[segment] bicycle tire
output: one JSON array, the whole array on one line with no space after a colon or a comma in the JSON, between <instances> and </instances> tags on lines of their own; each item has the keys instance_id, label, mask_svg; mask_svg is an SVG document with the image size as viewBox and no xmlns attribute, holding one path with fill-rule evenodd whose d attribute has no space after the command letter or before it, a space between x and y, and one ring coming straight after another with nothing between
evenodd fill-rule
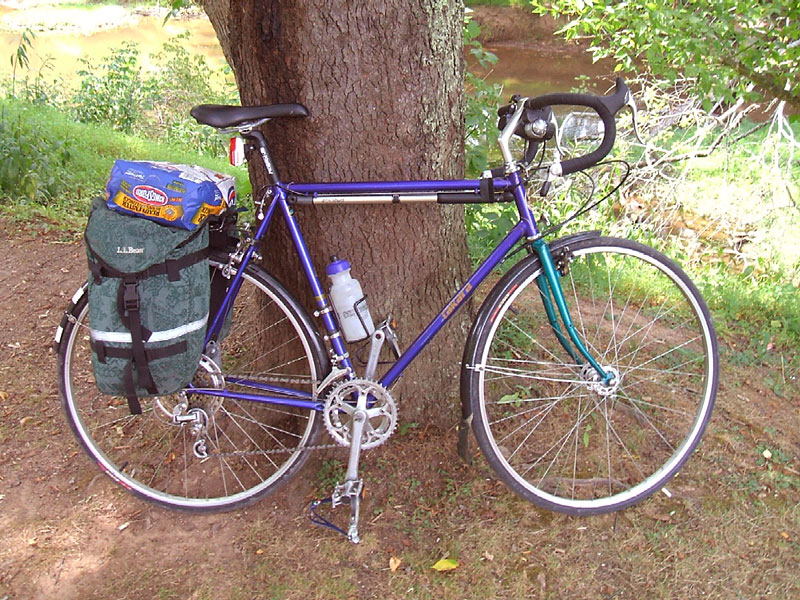
<instances>
[{"instance_id":1,"label":"bicycle tire","mask_svg":"<svg viewBox=\"0 0 800 600\"><path fill-rule=\"evenodd\" d=\"M469 336L462 365L461 388L462 402L470 402L476 439L490 466L513 491L541 507L574 515L602 514L631 506L658 491L675 475L698 444L710 417L716 393L719 367L716 336L710 314L697 288L676 263L651 248L629 240L580 235L573 240L553 243L553 254L562 270L562 286L577 333L603 368L615 371L615 384L604 386L591 366L578 366L558 340L545 314L537 279L544 276L538 256L530 255L513 267L494 287L481 306Z\"/></svg>"},{"instance_id":2,"label":"bicycle tire","mask_svg":"<svg viewBox=\"0 0 800 600\"><path fill-rule=\"evenodd\" d=\"M84 450L112 480L140 498L170 508L195 512L217 512L245 507L278 489L296 474L308 458L306 447L317 441L322 416L316 410L292 408L191 393L141 398L142 415L131 415L125 398L102 395L94 384L89 343L88 296L85 285L76 294L63 320L58 351L59 389L67 421ZM271 276L258 266L248 265L242 277L243 284L235 300L232 319L220 344L226 389L255 392L229 381L234 375L257 376L300 390L313 391L329 367L322 341L303 307ZM179 426L169 419L173 409L188 415L194 409L204 410L207 422L203 437L209 449L204 460L194 454L195 437L188 422ZM220 380L209 360L202 361L194 382L203 388ZM210 261L212 277L219 277L228 258L220 255ZM281 341L264 347L265 339ZM178 404L186 399L188 406L181 411Z\"/></svg>"}]
</instances>

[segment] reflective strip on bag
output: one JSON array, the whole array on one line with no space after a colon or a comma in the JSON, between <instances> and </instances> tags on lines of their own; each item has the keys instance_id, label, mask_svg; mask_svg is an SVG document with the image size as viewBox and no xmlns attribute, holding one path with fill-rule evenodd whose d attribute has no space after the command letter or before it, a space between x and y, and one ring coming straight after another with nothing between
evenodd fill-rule
<instances>
[{"instance_id":1,"label":"reflective strip on bag","mask_svg":"<svg viewBox=\"0 0 800 600\"><path fill-rule=\"evenodd\" d=\"M204 317L198 320L173 329L161 331L153 332L146 342L152 343L168 341L196 331L205 327L209 316L207 312ZM132 337L130 333L126 332L118 332L98 331L91 328L90 333L92 339L97 342L116 343L132 343Z\"/></svg>"}]
</instances>

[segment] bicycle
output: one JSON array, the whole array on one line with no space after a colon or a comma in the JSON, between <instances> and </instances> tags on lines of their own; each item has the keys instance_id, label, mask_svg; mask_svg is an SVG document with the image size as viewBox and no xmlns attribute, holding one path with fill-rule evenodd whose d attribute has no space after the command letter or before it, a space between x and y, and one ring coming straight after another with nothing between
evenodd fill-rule
<instances>
[{"instance_id":1,"label":"bicycle","mask_svg":"<svg viewBox=\"0 0 800 600\"><path fill-rule=\"evenodd\" d=\"M522 256L489 291L472 325L463 355L460 384L465 426L470 424L489 465L514 492L539 506L576 515L597 514L626 508L658 491L679 470L699 442L713 409L719 370L716 337L710 314L696 287L673 260L640 243L586 231L547 242L526 201L532 161L555 134L552 106L573 104L594 110L604 125L603 140L593 152L547 166L542 196L555 178L598 165L614 146L616 113L633 102L621 78L610 95L550 94L535 98L518 98L500 110L502 168L472 180L284 184L274 167L264 135L256 128L270 119L309 116L300 103L248 107L201 105L190 111L198 122L238 135L266 169L271 183L256 201L257 226L245 225L230 247L210 255L213 277L227 292L211 313L204 352L193 383L177 395L144 398L142 415L129 414L125 398L103 397L92 383L86 284L75 293L56 334L60 393L69 424L84 449L113 480L138 497L172 508L203 512L242 508L274 491L297 473L313 450L331 446L317 442L323 424L337 446L350 448L346 476L329 498L311 505L311 520L332 527L357 543L362 480L358 474L360 452L385 443L397 427L397 405L389 389L409 364L502 261L519 251ZM389 317L369 332L367 365L359 374L293 215L293 207L333 203L400 203L409 202L467 203L512 202L520 219L405 351L401 351ZM325 331L322 336L305 307L255 261L269 223L280 213L288 227L317 306L313 314ZM350 505L349 527L346 532L319 515L320 502ZM376 377L379 356L385 343L395 359L386 372ZM508 144L514 135L526 143L524 159L516 161Z\"/></svg>"}]
</instances>

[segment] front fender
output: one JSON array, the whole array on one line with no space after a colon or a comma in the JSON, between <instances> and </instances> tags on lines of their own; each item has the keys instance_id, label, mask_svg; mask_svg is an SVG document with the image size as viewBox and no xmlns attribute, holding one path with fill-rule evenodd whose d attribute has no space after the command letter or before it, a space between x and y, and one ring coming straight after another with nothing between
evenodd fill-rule
<instances>
[{"instance_id":1,"label":"front fender","mask_svg":"<svg viewBox=\"0 0 800 600\"><path fill-rule=\"evenodd\" d=\"M494 301L496 295L501 294L508 281L516 276L519 271L530 268L532 263L539 263L539 256L535 253L530 253L515 264L495 285L485 299L473 323L467 339L461 366L461 419L457 428L458 434L458 453L467 463L471 465L471 455L469 447L469 437L472 421L472 410L468 385L468 379L470 375L468 366L472 361L472 357L479 334L479 330L485 322L481 317L485 306ZM548 244L551 253L556 261L561 252L572 244L600 237L602 232L595 230L576 233L559 238Z\"/></svg>"}]
</instances>

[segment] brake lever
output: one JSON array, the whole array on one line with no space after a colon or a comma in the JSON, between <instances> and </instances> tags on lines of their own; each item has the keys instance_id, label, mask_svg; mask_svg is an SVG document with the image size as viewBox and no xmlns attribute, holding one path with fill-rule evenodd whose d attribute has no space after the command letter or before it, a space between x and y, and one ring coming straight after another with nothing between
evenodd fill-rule
<instances>
[{"instance_id":1,"label":"brake lever","mask_svg":"<svg viewBox=\"0 0 800 600\"><path fill-rule=\"evenodd\" d=\"M632 114L632 119L634 134L637 140L640 144L644 145L644 142L640 136L638 126L638 110L632 93L629 90L626 95L624 108L628 108Z\"/></svg>"},{"instance_id":2,"label":"brake lever","mask_svg":"<svg viewBox=\"0 0 800 600\"><path fill-rule=\"evenodd\" d=\"M565 152L561 144L562 131L563 127L563 122L561 127L560 127L554 113L551 112L550 117L550 121L555 129L555 134L553 138L556 144L556 149L559 155L559 158L565 154Z\"/></svg>"}]
</instances>

